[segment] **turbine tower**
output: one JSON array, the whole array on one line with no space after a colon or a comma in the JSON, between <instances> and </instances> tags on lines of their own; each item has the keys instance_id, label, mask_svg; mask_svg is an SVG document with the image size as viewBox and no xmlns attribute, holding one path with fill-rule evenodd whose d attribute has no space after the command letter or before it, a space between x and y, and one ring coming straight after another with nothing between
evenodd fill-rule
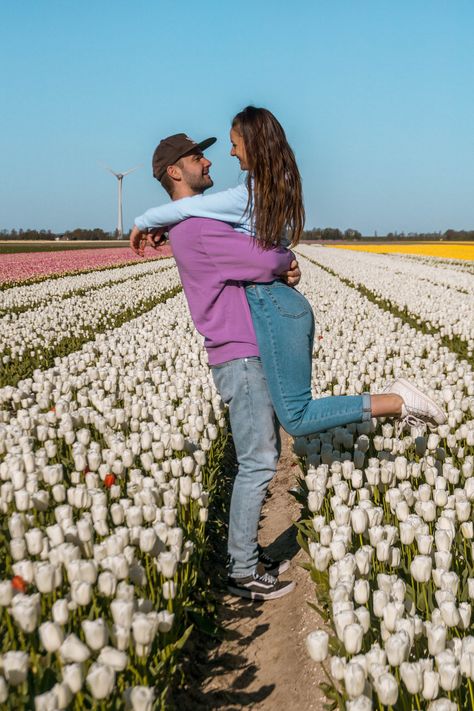
<instances>
[{"instance_id":1,"label":"turbine tower","mask_svg":"<svg viewBox=\"0 0 474 711\"><path fill-rule=\"evenodd\" d=\"M124 177L129 174L135 171L139 167L139 165L122 173L118 173L114 171L108 166L103 166L117 178L118 182L118 220L117 227L118 237L121 241L123 238L123 226L122 203L122 182Z\"/></svg>"}]
</instances>

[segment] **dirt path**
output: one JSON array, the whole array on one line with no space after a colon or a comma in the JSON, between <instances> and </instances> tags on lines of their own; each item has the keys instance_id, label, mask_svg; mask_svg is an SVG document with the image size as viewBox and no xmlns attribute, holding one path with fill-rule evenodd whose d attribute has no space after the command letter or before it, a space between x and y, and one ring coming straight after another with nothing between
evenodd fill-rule
<instances>
[{"instance_id":1,"label":"dirt path","mask_svg":"<svg viewBox=\"0 0 474 711\"><path fill-rule=\"evenodd\" d=\"M296 541L294 522L299 516L299 506L287 490L295 484L296 469L290 447L290 438L283 433L283 450L277 474L270 489L270 495L264 507L259 542L268 547L268 551L273 557L284 556L293 558L291 568L282 576L294 579L297 584L295 592L283 598L263 603L252 603L223 594L220 610L221 623L224 628L224 639L211 653L205 663L206 678L199 691L198 697L188 698L185 705L197 710L202 708L235 711L248 708L263 711L297 710L318 711L323 708L323 695L317 686L323 677L321 668L310 659L305 648L306 633L319 626L317 614L307 605L307 601L314 599L314 588L307 572L297 564L306 560Z\"/></svg>"}]
</instances>

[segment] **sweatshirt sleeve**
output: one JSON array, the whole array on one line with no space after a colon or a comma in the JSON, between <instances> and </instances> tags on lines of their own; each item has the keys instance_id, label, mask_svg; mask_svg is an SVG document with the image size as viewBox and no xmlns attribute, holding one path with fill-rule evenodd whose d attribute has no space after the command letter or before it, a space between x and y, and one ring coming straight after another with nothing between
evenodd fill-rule
<instances>
[{"instance_id":1,"label":"sweatshirt sleeve","mask_svg":"<svg viewBox=\"0 0 474 711\"><path fill-rule=\"evenodd\" d=\"M291 262L295 257L290 250L280 247L264 250L257 240L249 239L246 235L234 230L228 225L222 222L213 221L207 223L201 227L201 239L202 245L210 260L216 267L224 281L242 281L265 282L271 281L278 277L289 268Z\"/></svg>"},{"instance_id":2,"label":"sweatshirt sleeve","mask_svg":"<svg viewBox=\"0 0 474 711\"><path fill-rule=\"evenodd\" d=\"M248 191L244 184L228 190L208 195L198 195L177 200L150 209L135 219L135 224L141 231L150 228L170 226L190 217L210 218L244 226L249 226L250 221L247 213Z\"/></svg>"}]
</instances>

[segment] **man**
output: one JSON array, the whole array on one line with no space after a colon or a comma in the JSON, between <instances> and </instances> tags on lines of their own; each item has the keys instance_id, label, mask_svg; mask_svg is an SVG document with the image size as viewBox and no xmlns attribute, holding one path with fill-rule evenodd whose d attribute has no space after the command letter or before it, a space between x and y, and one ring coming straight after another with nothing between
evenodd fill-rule
<instances>
[{"instance_id":1,"label":"man","mask_svg":"<svg viewBox=\"0 0 474 711\"><path fill-rule=\"evenodd\" d=\"M228 550L230 560L228 588L232 594L256 600L276 599L294 590L294 582L279 580L277 576L289 567L289 561L273 561L257 545L258 523L265 494L275 472L280 450L279 429L260 362L257 343L243 284L244 281L267 282L281 276L291 285L298 283L300 274L294 255L288 250L281 248L262 250L255 239L236 231L227 223L205 218L190 218L173 227L170 232L170 240L192 317L198 331L203 334L214 381L223 400L229 407L230 422L237 456L238 468L232 492L229 520ZM208 172L211 164L202 152L216 141L214 137L197 144L184 134L176 134L161 141L153 155L153 173L173 200L201 194L214 184ZM155 246L155 238L146 234L146 225L138 217L130 238L131 249L143 256L146 241Z\"/></svg>"}]
</instances>

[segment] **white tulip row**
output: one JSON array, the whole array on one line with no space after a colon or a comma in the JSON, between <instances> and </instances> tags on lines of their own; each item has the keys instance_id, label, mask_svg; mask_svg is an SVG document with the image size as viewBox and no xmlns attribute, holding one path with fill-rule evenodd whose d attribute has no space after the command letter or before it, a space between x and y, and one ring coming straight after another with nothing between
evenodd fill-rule
<instances>
[{"instance_id":1,"label":"white tulip row","mask_svg":"<svg viewBox=\"0 0 474 711\"><path fill-rule=\"evenodd\" d=\"M405 253L401 253L396 256L402 260L414 261L420 264L424 264L437 269L443 269L447 267L452 271L460 273L474 273L474 265L472 261L449 258L432 257L424 255L418 255Z\"/></svg>"},{"instance_id":2,"label":"white tulip row","mask_svg":"<svg viewBox=\"0 0 474 711\"><path fill-rule=\"evenodd\" d=\"M409 313L420 319L420 323L438 328L441 334L450 337L456 336L466 342L471 356L474 351L474 287L472 275L444 268L435 268L393 256L327 248L319 246L302 245L299 249L300 253L305 255L354 283L367 288L380 298L387 299L402 309L406 308Z\"/></svg>"},{"instance_id":3,"label":"white tulip row","mask_svg":"<svg viewBox=\"0 0 474 711\"><path fill-rule=\"evenodd\" d=\"M0 552L3 567L15 578L0 582L0 604L8 618L7 646L0 657L0 703L18 704L24 698L27 669L41 670L45 659L56 674L55 686L34 698L35 709L66 708L76 696L87 692L96 700L108 699L112 693L122 693L128 708L152 709L156 673L151 669L172 641L176 626L175 601L185 601L192 587L195 543L201 537L208 510L208 457L226 430L223 406L213 386L201 337L194 331L182 294L62 358L57 358L55 368L35 371L34 376L0 390L0 507L8 525L8 548ZM144 684L133 683L142 674Z\"/></svg>"},{"instance_id":4,"label":"white tulip row","mask_svg":"<svg viewBox=\"0 0 474 711\"><path fill-rule=\"evenodd\" d=\"M156 273L175 265L174 260L170 259L152 260L122 267L112 267L79 274L44 280L35 284L26 286L22 285L11 287L0 293L0 314L17 309L26 310L48 302L57 300L89 290L93 290L108 285L136 278L144 275Z\"/></svg>"},{"instance_id":5,"label":"white tulip row","mask_svg":"<svg viewBox=\"0 0 474 711\"><path fill-rule=\"evenodd\" d=\"M127 310L133 311L168 290L179 286L180 282L176 268L160 271L156 262L156 270L137 278L133 277L115 284L109 284L81 296L74 296L44 304L22 313L3 316L0 320L0 355L7 358L6 362L27 356L38 356L41 360L41 350L52 348L66 338L79 338L83 335L90 337L92 331L103 330L114 325L114 318ZM43 285L39 284L28 287L37 290Z\"/></svg>"},{"instance_id":6,"label":"white tulip row","mask_svg":"<svg viewBox=\"0 0 474 711\"><path fill-rule=\"evenodd\" d=\"M301 526L314 570L329 597L328 617L334 630L331 665L334 699L346 699L348 710L369 709L378 705L393 706L398 702L412 708L429 703L429 709L452 709L472 704L474 673L474 634L471 611L474 594L474 558L472 512L474 497L474 379L471 367L440 344L438 337L420 333L404 324L326 272L302 259L303 290L314 306L317 323L317 348L313 387L321 395L378 391L399 374L414 380L446 408L449 421L428 436L415 427L402 434L390 423L369 422L337 429L314 437L295 439L295 453L305 459L304 488L309 519ZM308 651L317 662L325 659L328 653L328 631L318 630L308 636Z\"/></svg>"},{"instance_id":7,"label":"white tulip row","mask_svg":"<svg viewBox=\"0 0 474 711\"><path fill-rule=\"evenodd\" d=\"M347 286L338 279L310 262L302 259L303 278L300 287L312 304L315 312L316 328L313 369L313 387L315 394L356 394L370 388L374 391L381 391L389 380L402 375L415 379L426 388L428 393L440 402L453 400L456 389L460 388L466 396L474 395L474 379L471 367L442 345L439 335L424 334L408 326L361 295L358 291Z\"/></svg>"}]
</instances>

